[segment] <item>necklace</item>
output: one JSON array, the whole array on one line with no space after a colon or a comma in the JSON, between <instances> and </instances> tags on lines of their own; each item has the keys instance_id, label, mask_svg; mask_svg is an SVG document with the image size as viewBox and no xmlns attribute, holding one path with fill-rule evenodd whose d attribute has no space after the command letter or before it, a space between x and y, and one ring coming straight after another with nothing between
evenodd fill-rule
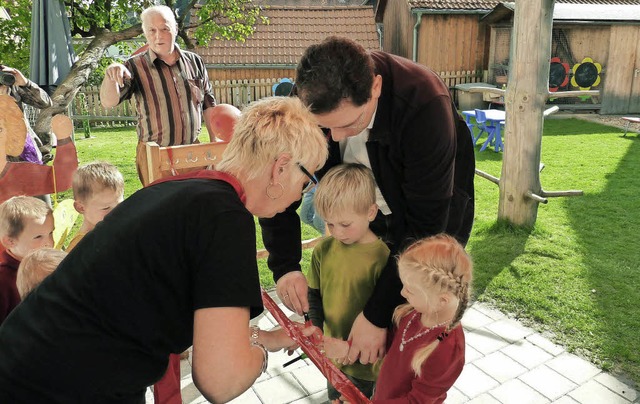
<instances>
[{"instance_id":1,"label":"necklace","mask_svg":"<svg viewBox=\"0 0 640 404\"><path fill-rule=\"evenodd\" d=\"M407 331L413 321L418 314L418 312L415 312L410 319L404 329L402 335L401 342L399 348L401 352L404 350L404 346L408 343L412 341L425 335L434 329L442 326L446 325L449 321L442 322L431 327L418 333L409 339L405 339Z\"/></svg>"}]
</instances>

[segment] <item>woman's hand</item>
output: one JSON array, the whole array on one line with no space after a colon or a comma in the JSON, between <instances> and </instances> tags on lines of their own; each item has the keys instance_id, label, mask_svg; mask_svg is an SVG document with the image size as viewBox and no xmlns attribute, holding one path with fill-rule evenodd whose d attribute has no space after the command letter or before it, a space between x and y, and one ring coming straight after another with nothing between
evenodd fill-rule
<instances>
[{"instance_id":1,"label":"woman's hand","mask_svg":"<svg viewBox=\"0 0 640 404\"><path fill-rule=\"evenodd\" d=\"M309 311L308 294L308 286L306 278L300 271L293 271L286 274L279 279L276 286L277 295L288 308L300 315Z\"/></svg>"}]
</instances>

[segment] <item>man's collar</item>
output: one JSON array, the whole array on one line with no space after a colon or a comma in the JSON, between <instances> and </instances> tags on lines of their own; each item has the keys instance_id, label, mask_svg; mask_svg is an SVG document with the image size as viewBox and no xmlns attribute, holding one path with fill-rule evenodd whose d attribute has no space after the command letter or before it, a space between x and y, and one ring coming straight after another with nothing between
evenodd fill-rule
<instances>
[{"instance_id":1,"label":"man's collar","mask_svg":"<svg viewBox=\"0 0 640 404\"><path fill-rule=\"evenodd\" d=\"M148 55L149 59L152 64L155 64L156 59L160 58L159 57L149 46L148 51ZM176 61L180 59L182 56L182 52L177 43L175 44L174 45L174 52L177 52L178 56L177 60Z\"/></svg>"}]
</instances>

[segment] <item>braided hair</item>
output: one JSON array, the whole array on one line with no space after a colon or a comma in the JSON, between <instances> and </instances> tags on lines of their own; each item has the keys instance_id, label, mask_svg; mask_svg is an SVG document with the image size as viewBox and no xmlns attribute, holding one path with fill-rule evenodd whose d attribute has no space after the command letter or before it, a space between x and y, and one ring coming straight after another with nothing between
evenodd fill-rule
<instances>
[{"instance_id":1,"label":"braided hair","mask_svg":"<svg viewBox=\"0 0 640 404\"><path fill-rule=\"evenodd\" d=\"M468 305L470 297L470 288L472 277L472 260L461 245L451 236L444 234L440 234L417 241L407 248L398 258L398 266L401 279L405 279L410 275L413 284L430 294L449 292L458 298L459 303L453 319L447 326L444 332L440 334L436 340L418 349L413 358L411 365L416 375L420 377L422 365L453 328L460 326L460 321ZM397 327L402 318L409 314L414 308L407 303L397 307L393 316L393 320Z\"/></svg>"}]
</instances>

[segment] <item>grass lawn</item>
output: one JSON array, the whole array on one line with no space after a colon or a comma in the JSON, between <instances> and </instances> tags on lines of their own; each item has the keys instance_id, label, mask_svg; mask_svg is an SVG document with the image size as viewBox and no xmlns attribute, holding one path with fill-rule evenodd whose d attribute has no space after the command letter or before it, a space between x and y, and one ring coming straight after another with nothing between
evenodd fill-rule
<instances>
[{"instance_id":1,"label":"grass lawn","mask_svg":"<svg viewBox=\"0 0 640 404\"><path fill-rule=\"evenodd\" d=\"M476 220L468 248L475 262L474 296L516 317L573 352L585 357L604 369L629 378L632 384L640 385L640 267L640 250L639 246L640 210L635 192L640 189L640 142L635 134L622 138L622 130L575 119L548 119L545 124L542 148L542 162L546 165L540 176L544 190L584 190L584 197L552 198L548 204L539 206L536 226L530 230L513 229L497 221L499 191L495 184L476 176ZM98 160L106 160L118 166L126 180L125 197L139 189L134 160L136 137L134 128L93 130L93 138L77 140L80 163ZM476 148L477 167L497 177L501 174L501 154L488 150L479 153ZM260 264L261 280L266 287L274 285L264 260ZM306 224L303 228L303 239L314 237L318 234ZM304 251L303 267L309 264L310 251ZM262 242L258 231L259 249Z\"/></svg>"}]
</instances>

